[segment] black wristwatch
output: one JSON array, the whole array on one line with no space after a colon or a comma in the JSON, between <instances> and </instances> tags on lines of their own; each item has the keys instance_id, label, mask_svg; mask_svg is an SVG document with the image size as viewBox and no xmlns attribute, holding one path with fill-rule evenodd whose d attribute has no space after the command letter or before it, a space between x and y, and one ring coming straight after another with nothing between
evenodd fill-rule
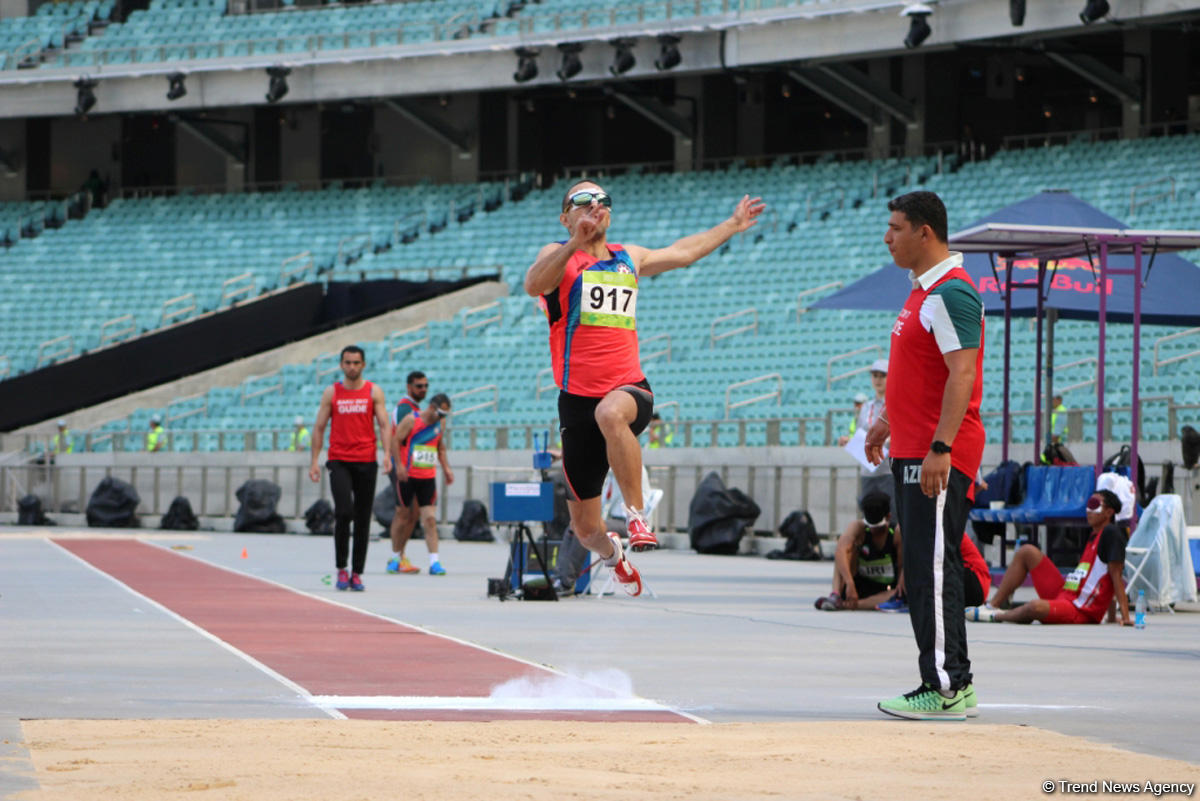
<instances>
[{"instance_id":1,"label":"black wristwatch","mask_svg":"<svg viewBox=\"0 0 1200 801\"><path fill-rule=\"evenodd\" d=\"M931 443L930 450L936 454L950 454L952 450L951 446L939 440L936 440Z\"/></svg>"}]
</instances>

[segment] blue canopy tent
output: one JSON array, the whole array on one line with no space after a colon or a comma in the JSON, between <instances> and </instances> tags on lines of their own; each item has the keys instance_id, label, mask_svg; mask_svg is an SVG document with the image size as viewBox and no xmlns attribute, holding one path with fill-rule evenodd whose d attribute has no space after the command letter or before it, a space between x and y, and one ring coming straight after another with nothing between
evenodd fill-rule
<instances>
[{"instance_id":1,"label":"blue canopy tent","mask_svg":"<svg viewBox=\"0 0 1200 801\"><path fill-rule=\"evenodd\" d=\"M1037 340L1035 398L1041 398L1042 323L1048 309L1051 317L1097 320L1100 326L1096 408L1103 408L1105 321L1132 322L1134 351L1139 352L1141 321L1171 325L1200 325L1200 268L1169 251L1200 248L1200 231L1146 231L1125 229L1122 223L1065 192L1044 192L994 212L950 237L951 249L964 251L964 264L984 299L985 313L1006 316L1003 453L1007 459L1010 428L1008 401L1011 353L1007 322L1011 316L1037 316ZM896 310L911 289L907 272L891 264L808 307ZM1098 414L1097 471L1103 462L1103 418ZM1140 360L1133 360L1133 408L1137 409ZM1131 449L1135 471L1139 416L1134 413ZM1035 440L1041 443L1041 414L1035 417ZM1032 293L1013 294L1015 289L1033 289Z\"/></svg>"}]
</instances>

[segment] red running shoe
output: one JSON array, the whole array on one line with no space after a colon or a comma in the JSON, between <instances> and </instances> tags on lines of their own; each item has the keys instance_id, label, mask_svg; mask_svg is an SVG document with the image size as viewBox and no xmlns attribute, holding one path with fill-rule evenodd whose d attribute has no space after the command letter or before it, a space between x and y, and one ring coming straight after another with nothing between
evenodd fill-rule
<instances>
[{"instance_id":1,"label":"red running shoe","mask_svg":"<svg viewBox=\"0 0 1200 801\"><path fill-rule=\"evenodd\" d=\"M618 535L612 532L608 532L608 536L614 547L614 554L618 559L611 567L615 577L629 595L635 597L641 594L643 587L639 572L628 560L625 556Z\"/></svg>"},{"instance_id":2,"label":"red running shoe","mask_svg":"<svg viewBox=\"0 0 1200 801\"><path fill-rule=\"evenodd\" d=\"M366 590L359 573L355 573L351 575L349 584L350 590L360 592Z\"/></svg>"},{"instance_id":3,"label":"red running shoe","mask_svg":"<svg viewBox=\"0 0 1200 801\"><path fill-rule=\"evenodd\" d=\"M657 549L658 541L638 511L626 506L627 522L627 528L629 540L629 546L632 551L637 552Z\"/></svg>"},{"instance_id":4,"label":"red running shoe","mask_svg":"<svg viewBox=\"0 0 1200 801\"><path fill-rule=\"evenodd\" d=\"M337 574L336 589L344 591L348 589L350 585L350 576L347 570L343 569L339 569Z\"/></svg>"}]
</instances>

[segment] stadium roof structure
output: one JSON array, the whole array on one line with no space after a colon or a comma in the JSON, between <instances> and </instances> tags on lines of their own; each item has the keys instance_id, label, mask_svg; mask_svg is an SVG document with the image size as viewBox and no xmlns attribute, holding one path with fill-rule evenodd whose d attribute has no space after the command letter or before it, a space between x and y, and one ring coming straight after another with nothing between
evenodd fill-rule
<instances>
[{"instance_id":1,"label":"stadium roof structure","mask_svg":"<svg viewBox=\"0 0 1200 801\"><path fill-rule=\"evenodd\" d=\"M1097 409L1104 409L1105 327L1108 320L1133 322L1133 353L1140 354L1140 328L1143 320L1172 325L1200 325L1200 268L1173 253L1200 248L1200 230L1147 230L1126 228L1123 224L1066 192L1047 191L1002 209L948 237L951 249L965 253L964 265L981 291L986 313L1005 315L1003 459L1007 459L1010 435L1009 398L1011 347L1008 320L1014 316L1035 316L1038 323L1034 398L1042 399L1043 321L1049 308L1057 316L1097 320L1099 327L1096 385ZM892 308L912 289L906 273L892 263L809 308ZM1140 355L1132 361L1131 476L1136 484ZM1103 466L1104 416L1097 414L1097 472ZM1035 416L1035 440L1040 446L1042 415ZM1050 401L1052 364L1047 364L1047 407ZM1071 270L1090 271L1083 282L1070 277ZM1025 294L1016 305L1016 289L1033 289L1032 298ZM1147 301L1151 311L1142 313ZM860 302L869 296L870 306Z\"/></svg>"}]
</instances>

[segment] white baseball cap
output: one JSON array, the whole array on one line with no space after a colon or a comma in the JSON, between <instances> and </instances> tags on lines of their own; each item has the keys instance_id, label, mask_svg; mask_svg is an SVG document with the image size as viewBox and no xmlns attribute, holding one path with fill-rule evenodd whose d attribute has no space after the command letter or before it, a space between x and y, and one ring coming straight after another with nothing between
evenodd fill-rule
<instances>
[{"instance_id":1,"label":"white baseball cap","mask_svg":"<svg viewBox=\"0 0 1200 801\"><path fill-rule=\"evenodd\" d=\"M297 415L294 419L294 425L302 425L304 422L304 417L301 415Z\"/></svg>"},{"instance_id":2,"label":"white baseball cap","mask_svg":"<svg viewBox=\"0 0 1200 801\"><path fill-rule=\"evenodd\" d=\"M60 427L66 427L67 423L66 419L59 419L57 422L57 426Z\"/></svg>"},{"instance_id":3,"label":"white baseball cap","mask_svg":"<svg viewBox=\"0 0 1200 801\"><path fill-rule=\"evenodd\" d=\"M888 373L888 360L885 358L881 358L874 361L871 366L871 372L880 372L886 374Z\"/></svg>"},{"instance_id":4,"label":"white baseball cap","mask_svg":"<svg viewBox=\"0 0 1200 801\"><path fill-rule=\"evenodd\" d=\"M859 391L854 397L854 403L864 403L868 400L865 394Z\"/></svg>"}]
</instances>

